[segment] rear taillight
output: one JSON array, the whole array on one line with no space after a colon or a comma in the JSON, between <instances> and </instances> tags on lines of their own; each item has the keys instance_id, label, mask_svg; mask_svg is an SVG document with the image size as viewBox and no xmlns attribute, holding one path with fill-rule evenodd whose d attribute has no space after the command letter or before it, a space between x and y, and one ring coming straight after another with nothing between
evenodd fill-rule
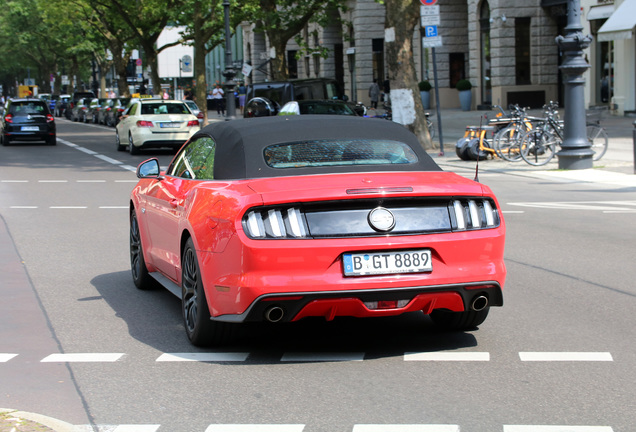
<instances>
[{"instance_id":1,"label":"rear taillight","mask_svg":"<svg viewBox=\"0 0 636 432\"><path fill-rule=\"evenodd\" d=\"M190 120L192 121L188 121L187 126L188 127L199 126L199 124L198 120Z\"/></svg>"},{"instance_id":2,"label":"rear taillight","mask_svg":"<svg viewBox=\"0 0 636 432\"><path fill-rule=\"evenodd\" d=\"M13 115L11 114L7 114L4 118L7 123L11 123L13 122L12 117L13 119Z\"/></svg>"},{"instance_id":3,"label":"rear taillight","mask_svg":"<svg viewBox=\"0 0 636 432\"><path fill-rule=\"evenodd\" d=\"M307 238L309 234L305 219L300 209L296 208L271 208L269 209L258 209L249 211L245 216L243 220L244 229L247 235L252 238Z\"/></svg>"},{"instance_id":4,"label":"rear taillight","mask_svg":"<svg viewBox=\"0 0 636 432\"><path fill-rule=\"evenodd\" d=\"M152 127L154 126L152 122L150 121L140 120L135 124L139 127Z\"/></svg>"},{"instance_id":5,"label":"rear taillight","mask_svg":"<svg viewBox=\"0 0 636 432\"><path fill-rule=\"evenodd\" d=\"M118 112L121 113L126 110L124 109L126 108L118 108Z\"/></svg>"},{"instance_id":6,"label":"rear taillight","mask_svg":"<svg viewBox=\"0 0 636 432\"><path fill-rule=\"evenodd\" d=\"M53 115L49 114L47 114L46 117L47 122L51 123L55 120Z\"/></svg>"},{"instance_id":7,"label":"rear taillight","mask_svg":"<svg viewBox=\"0 0 636 432\"><path fill-rule=\"evenodd\" d=\"M197 115L197 118L202 119L204 118L204 116L203 112L200 111Z\"/></svg>"},{"instance_id":8,"label":"rear taillight","mask_svg":"<svg viewBox=\"0 0 636 432\"><path fill-rule=\"evenodd\" d=\"M453 200L450 205L450 211L453 230L458 231L476 229L492 228L499 225L499 213L491 202L486 199L471 199L463 200Z\"/></svg>"}]
</instances>

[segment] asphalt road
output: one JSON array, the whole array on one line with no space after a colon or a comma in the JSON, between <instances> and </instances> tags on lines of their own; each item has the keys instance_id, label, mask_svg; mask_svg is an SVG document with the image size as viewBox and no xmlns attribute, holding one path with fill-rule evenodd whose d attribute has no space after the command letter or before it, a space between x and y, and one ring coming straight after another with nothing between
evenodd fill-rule
<instances>
[{"instance_id":1,"label":"asphalt road","mask_svg":"<svg viewBox=\"0 0 636 432\"><path fill-rule=\"evenodd\" d=\"M157 156L165 168L172 153L157 151L136 156L116 151L113 129L58 120L58 146L33 144L0 148L0 407L40 413L78 426L76 431L271 432L452 432L626 432L636 430L636 346L636 296L634 254L636 239L636 186L593 183L528 172L501 172L483 162L479 180L493 188L500 201L507 227L506 261L508 272L503 308L494 308L479 330L460 333L439 332L427 317L416 314L383 320L308 320L291 326L250 326L236 343L217 351L192 348L183 331L179 300L166 291L136 291L130 276L128 249L128 196L136 181L133 167L148 157ZM472 178L474 167L445 159L446 167Z\"/></svg>"}]
</instances>

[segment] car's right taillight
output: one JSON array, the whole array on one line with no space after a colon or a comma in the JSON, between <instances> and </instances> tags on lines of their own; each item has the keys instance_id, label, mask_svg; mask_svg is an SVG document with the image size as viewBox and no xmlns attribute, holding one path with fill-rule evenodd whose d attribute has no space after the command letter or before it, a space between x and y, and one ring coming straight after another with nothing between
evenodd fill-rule
<instances>
[{"instance_id":1,"label":"car's right taillight","mask_svg":"<svg viewBox=\"0 0 636 432\"><path fill-rule=\"evenodd\" d=\"M47 122L49 123L53 123L55 120L53 116L54 115L48 114L47 113L46 118Z\"/></svg>"},{"instance_id":2,"label":"car's right taillight","mask_svg":"<svg viewBox=\"0 0 636 432\"><path fill-rule=\"evenodd\" d=\"M451 225L454 231L494 228L500 224L499 214L493 203L487 199L456 199L450 202Z\"/></svg>"},{"instance_id":3,"label":"car's right taillight","mask_svg":"<svg viewBox=\"0 0 636 432\"><path fill-rule=\"evenodd\" d=\"M135 124L139 127L152 127L154 126L152 122L151 121L141 120L140 120Z\"/></svg>"},{"instance_id":4,"label":"car's right taillight","mask_svg":"<svg viewBox=\"0 0 636 432\"><path fill-rule=\"evenodd\" d=\"M198 120L191 120L187 122L187 127L190 127L199 126L199 124Z\"/></svg>"}]
</instances>

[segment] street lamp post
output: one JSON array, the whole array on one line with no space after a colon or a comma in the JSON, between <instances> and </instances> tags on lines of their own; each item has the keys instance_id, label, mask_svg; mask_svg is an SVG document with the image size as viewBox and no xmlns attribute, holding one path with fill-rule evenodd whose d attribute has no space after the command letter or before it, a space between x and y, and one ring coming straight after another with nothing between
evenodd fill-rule
<instances>
[{"instance_id":1,"label":"street lamp post","mask_svg":"<svg viewBox=\"0 0 636 432\"><path fill-rule=\"evenodd\" d=\"M590 67L582 52L592 43L592 37L582 34L583 27L580 23L580 0L568 0L567 4L568 12L567 26L565 28L565 36L557 36L556 41L564 56L564 60L560 68L565 76L564 101L565 112L564 117L564 139L562 145L562 150L557 153L559 169L583 169L592 168L594 152L591 147L586 135L584 88L585 80L583 74Z\"/></svg>"},{"instance_id":2,"label":"street lamp post","mask_svg":"<svg viewBox=\"0 0 636 432\"><path fill-rule=\"evenodd\" d=\"M224 13L225 33L225 45L226 49L225 54L225 69L223 73L226 80L225 85L226 106L227 120L231 120L235 118L236 114L235 105L234 88L236 84L233 80L236 74L233 65L231 41L230 20L229 9L230 5L229 0L223 0Z\"/></svg>"}]
</instances>

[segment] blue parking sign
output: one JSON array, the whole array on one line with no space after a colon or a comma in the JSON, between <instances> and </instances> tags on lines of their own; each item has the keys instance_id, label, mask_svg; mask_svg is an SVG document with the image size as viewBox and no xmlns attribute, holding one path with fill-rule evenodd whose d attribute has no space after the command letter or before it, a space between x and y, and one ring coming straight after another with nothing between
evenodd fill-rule
<instances>
[{"instance_id":1,"label":"blue parking sign","mask_svg":"<svg viewBox=\"0 0 636 432\"><path fill-rule=\"evenodd\" d=\"M425 31L425 37L433 37L438 36L437 27L436 25L432 25L430 26L426 26L424 27Z\"/></svg>"}]
</instances>

